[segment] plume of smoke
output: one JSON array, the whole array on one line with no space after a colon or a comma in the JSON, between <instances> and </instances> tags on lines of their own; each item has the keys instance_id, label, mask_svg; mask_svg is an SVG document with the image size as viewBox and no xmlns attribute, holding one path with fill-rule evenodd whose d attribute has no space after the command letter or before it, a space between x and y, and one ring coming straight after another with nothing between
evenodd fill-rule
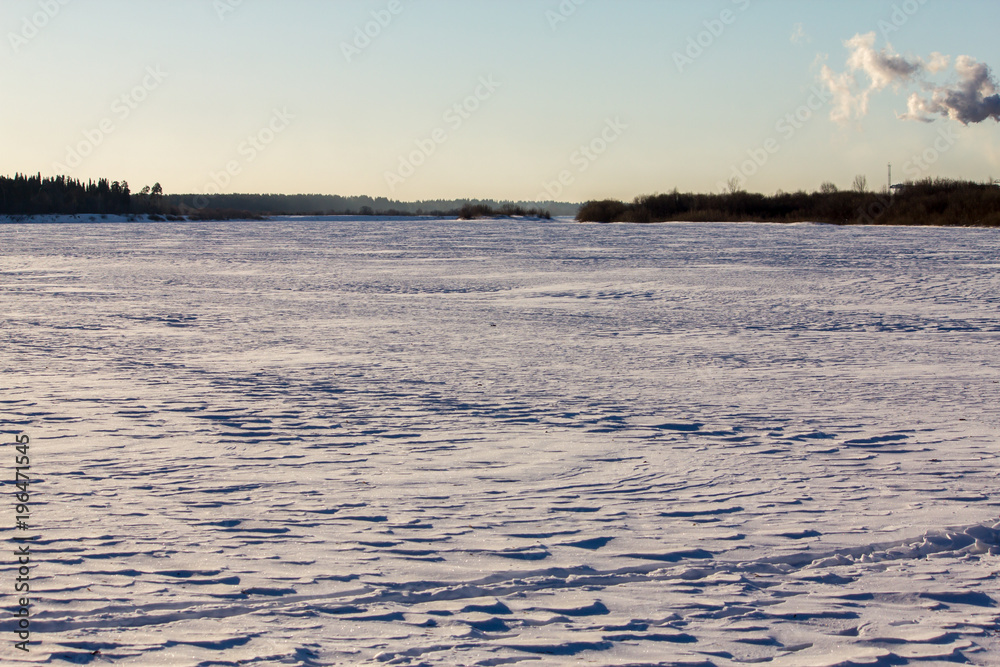
<instances>
[{"instance_id":1,"label":"plume of smoke","mask_svg":"<svg viewBox=\"0 0 1000 667\"><path fill-rule=\"evenodd\" d=\"M852 74L846 73L837 74L828 66L824 65L821 72L821 79L831 92L833 109L830 114L830 119L840 124L844 124L851 119L852 115L860 118L867 114L868 102L868 91L860 95L856 94L856 80Z\"/></svg>"},{"instance_id":2,"label":"plume of smoke","mask_svg":"<svg viewBox=\"0 0 1000 667\"><path fill-rule=\"evenodd\" d=\"M872 32L864 35L859 34L844 43L850 51L846 72L838 74L826 65L822 68L821 79L833 95L833 108L831 119L841 124L845 123L853 117L858 119L867 115L871 95L890 86L912 81L929 67L920 59L910 60L893 52L889 46L881 50L875 50L876 34ZM858 84L858 73L867 77L870 83L862 90ZM933 65L938 66L940 61L935 61Z\"/></svg>"},{"instance_id":3,"label":"plume of smoke","mask_svg":"<svg viewBox=\"0 0 1000 667\"><path fill-rule=\"evenodd\" d=\"M968 56L958 56L954 69L959 82L949 85L938 85L928 81L928 75L947 71L951 66L951 58L937 52L933 53L929 61L919 58L908 58L895 53L890 45L880 50L876 49L876 34L872 33L859 34L844 43L850 53L847 62L847 71L838 74L825 64L819 76L833 96L833 108L829 117L834 121L842 125L853 118L859 119L868 114L871 95L892 86L896 91L908 84L920 84L926 93L913 93L909 96L907 113L900 115L901 119L931 122L937 117L947 117L965 124L979 123L991 118L1000 122L1000 97L997 93L997 84L989 67ZM868 79L864 86L858 79Z\"/></svg>"},{"instance_id":4,"label":"plume of smoke","mask_svg":"<svg viewBox=\"0 0 1000 667\"><path fill-rule=\"evenodd\" d=\"M932 123L936 116L947 117L965 124L980 123L990 118L1000 123L1000 94L997 94L997 85L988 66L968 56L961 56L956 59L955 70L959 78L958 83L951 86L939 86L932 89L929 97L923 97L917 93L912 93L908 101L908 112L899 118Z\"/></svg>"},{"instance_id":5,"label":"plume of smoke","mask_svg":"<svg viewBox=\"0 0 1000 667\"><path fill-rule=\"evenodd\" d=\"M932 53L931 61L927 66L928 71L932 73L937 73L946 70L950 67L951 58L938 52Z\"/></svg>"},{"instance_id":6,"label":"plume of smoke","mask_svg":"<svg viewBox=\"0 0 1000 667\"><path fill-rule=\"evenodd\" d=\"M863 71L871 80L871 91L882 90L891 84L909 81L926 69L925 63L921 59L909 60L891 51L891 45L877 52L874 47L876 39L875 32L864 35L857 35L844 44L852 51L848 61L848 67L851 72Z\"/></svg>"}]
</instances>

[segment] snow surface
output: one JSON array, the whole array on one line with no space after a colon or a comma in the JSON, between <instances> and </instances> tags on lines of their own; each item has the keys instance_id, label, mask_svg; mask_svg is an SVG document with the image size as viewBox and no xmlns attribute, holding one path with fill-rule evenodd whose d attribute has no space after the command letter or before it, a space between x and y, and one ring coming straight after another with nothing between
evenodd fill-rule
<instances>
[{"instance_id":1,"label":"snow surface","mask_svg":"<svg viewBox=\"0 0 1000 667\"><path fill-rule=\"evenodd\" d=\"M0 366L4 377L0 421L8 446L18 432L31 435L33 483L32 651L16 652L10 611L2 617L1 660L129 665L332 664L473 665L888 665L957 662L998 665L998 503L1000 238L995 230L710 224L611 226L553 223L289 219L268 222L0 225ZM3 609L12 609L14 556L1 557ZM12 547L14 503L9 492L0 510L4 539ZM9 490L14 451L8 447L0 471Z\"/></svg>"}]
</instances>

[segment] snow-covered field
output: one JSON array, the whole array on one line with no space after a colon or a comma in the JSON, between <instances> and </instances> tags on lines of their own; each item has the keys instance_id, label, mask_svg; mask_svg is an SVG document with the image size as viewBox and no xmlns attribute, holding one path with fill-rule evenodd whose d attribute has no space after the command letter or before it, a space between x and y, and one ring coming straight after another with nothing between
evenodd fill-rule
<instances>
[{"instance_id":1,"label":"snow-covered field","mask_svg":"<svg viewBox=\"0 0 1000 667\"><path fill-rule=\"evenodd\" d=\"M799 665L1000 664L1000 541L997 490L1000 479L1000 238L995 230L707 224L607 226L554 223L284 219L265 223L0 225L0 411L3 538L0 660L129 665L341 664L466 665ZM31 652L14 650L14 434L31 435L32 496Z\"/></svg>"}]
</instances>

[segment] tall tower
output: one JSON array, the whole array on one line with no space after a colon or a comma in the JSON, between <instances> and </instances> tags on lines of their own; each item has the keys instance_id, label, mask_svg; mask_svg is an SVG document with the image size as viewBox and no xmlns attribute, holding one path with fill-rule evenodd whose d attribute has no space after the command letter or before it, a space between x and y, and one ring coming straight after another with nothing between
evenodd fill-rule
<instances>
[{"instance_id":1,"label":"tall tower","mask_svg":"<svg viewBox=\"0 0 1000 667\"><path fill-rule=\"evenodd\" d=\"M888 165L888 188L889 188L888 192L891 193L892 191L892 166L891 161Z\"/></svg>"}]
</instances>

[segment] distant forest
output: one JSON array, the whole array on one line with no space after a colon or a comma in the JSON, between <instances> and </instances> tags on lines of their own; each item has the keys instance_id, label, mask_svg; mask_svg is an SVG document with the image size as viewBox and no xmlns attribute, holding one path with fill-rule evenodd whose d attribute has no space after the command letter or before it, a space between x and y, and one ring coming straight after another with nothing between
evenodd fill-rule
<instances>
[{"instance_id":1,"label":"distant forest","mask_svg":"<svg viewBox=\"0 0 1000 667\"><path fill-rule=\"evenodd\" d=\"M17 174L13 177L0 177L0 215L22 216L48 214L70 215L91 214L108 214L119 215L144 214L163 219L210 219L259 218L275 215L348 215L429 216L475 218L496 215L548 217L552 214L573 216L579 208L578 204L550 202L545 203L500 201L475 199L404 202L364 196L251 194L203 195L164 195L159 182L132 193L127 182L102 179L86 182L63 176L52 178Z\"/></svg>"},{"instance_id":2,"label":"distant forest","mask_svg":"<svg viewBox=\"0 0 1000 667\"><path fill-rule=\"evenodd\" d=\"M926 180L894 186L892 194L866 192L863 180L852 191L840 191L832 184L824 184L818 192L779 193L771 196L732 189L724 194L671 193L642 196L629 203L614 200L590 201L581 207L575 219L582 222L598 222L645 223L675 221L708 222L817 222L839 224L968 226L1000 227L1000 189L997 185L943 179Z\"/></svg>"},{"instance_id":3,"label":"distant forest","mask_svg":"<svg viewBox=\"0 0 1000 667\"><path fill-rule=\"evenodd\" d=\"M28 176L18 174L13 177L0 177L0 214L11 215L55 214L127 214L134 211L132 194L126 182L110 182L106 179L84 182L62 176L43 179L40 175Z\"/></svg>"},{"instance_id":4,"label":"distant forest","mask_svg":"<svg viewBox=\"0 0 1000 667\"><path fill-rule=\"evenodd\" d=\"M512 211L511 215L537 214L546 213L553 215L574 216L579 208L579 204L552 202L501 201L485 199L435 200L407 202L364 196L311 195L254 194L222 194L218 195L166 195L163 202L169 207L177 211L218 210L242 210L259 216L282 215L378 215L401 216L461 216L464 207L466 211L485 208L502 215L504 211Z\"/></svg>"},{"instance_id":5,"label":"distant forest","mask_svg":"<svg viewBox=\"0 0 1000 667\"><path fill-rule=\"evenodd\" d=\"M527 216L547 218L551 215L575 215L580 222L646 223L671 221L742 222L821 222L839 224L919 225L1000 227L1000 189L997 185L944 179L926 180L894 186L892 193L869 193L861 176L851 191L841 191L828 182L816 192L777 193L771 196L743 191L733 186L724 194L671 193L642 196L629 203L616 200L591 201L583 204L519 202L484 200L441 200L405 202L363 196L248 194L202 195L164 195L159 182L132 193L127 182L102 179L84 182L63 176L48 178L18 174L13 177L0 177L0 215L24 216L42 214L75 215L85 214L148 215L152 220L213 219L250 219L278 215L372 215L458 217L468 219L495 216Z\"/></svg>"}]
</instances>

